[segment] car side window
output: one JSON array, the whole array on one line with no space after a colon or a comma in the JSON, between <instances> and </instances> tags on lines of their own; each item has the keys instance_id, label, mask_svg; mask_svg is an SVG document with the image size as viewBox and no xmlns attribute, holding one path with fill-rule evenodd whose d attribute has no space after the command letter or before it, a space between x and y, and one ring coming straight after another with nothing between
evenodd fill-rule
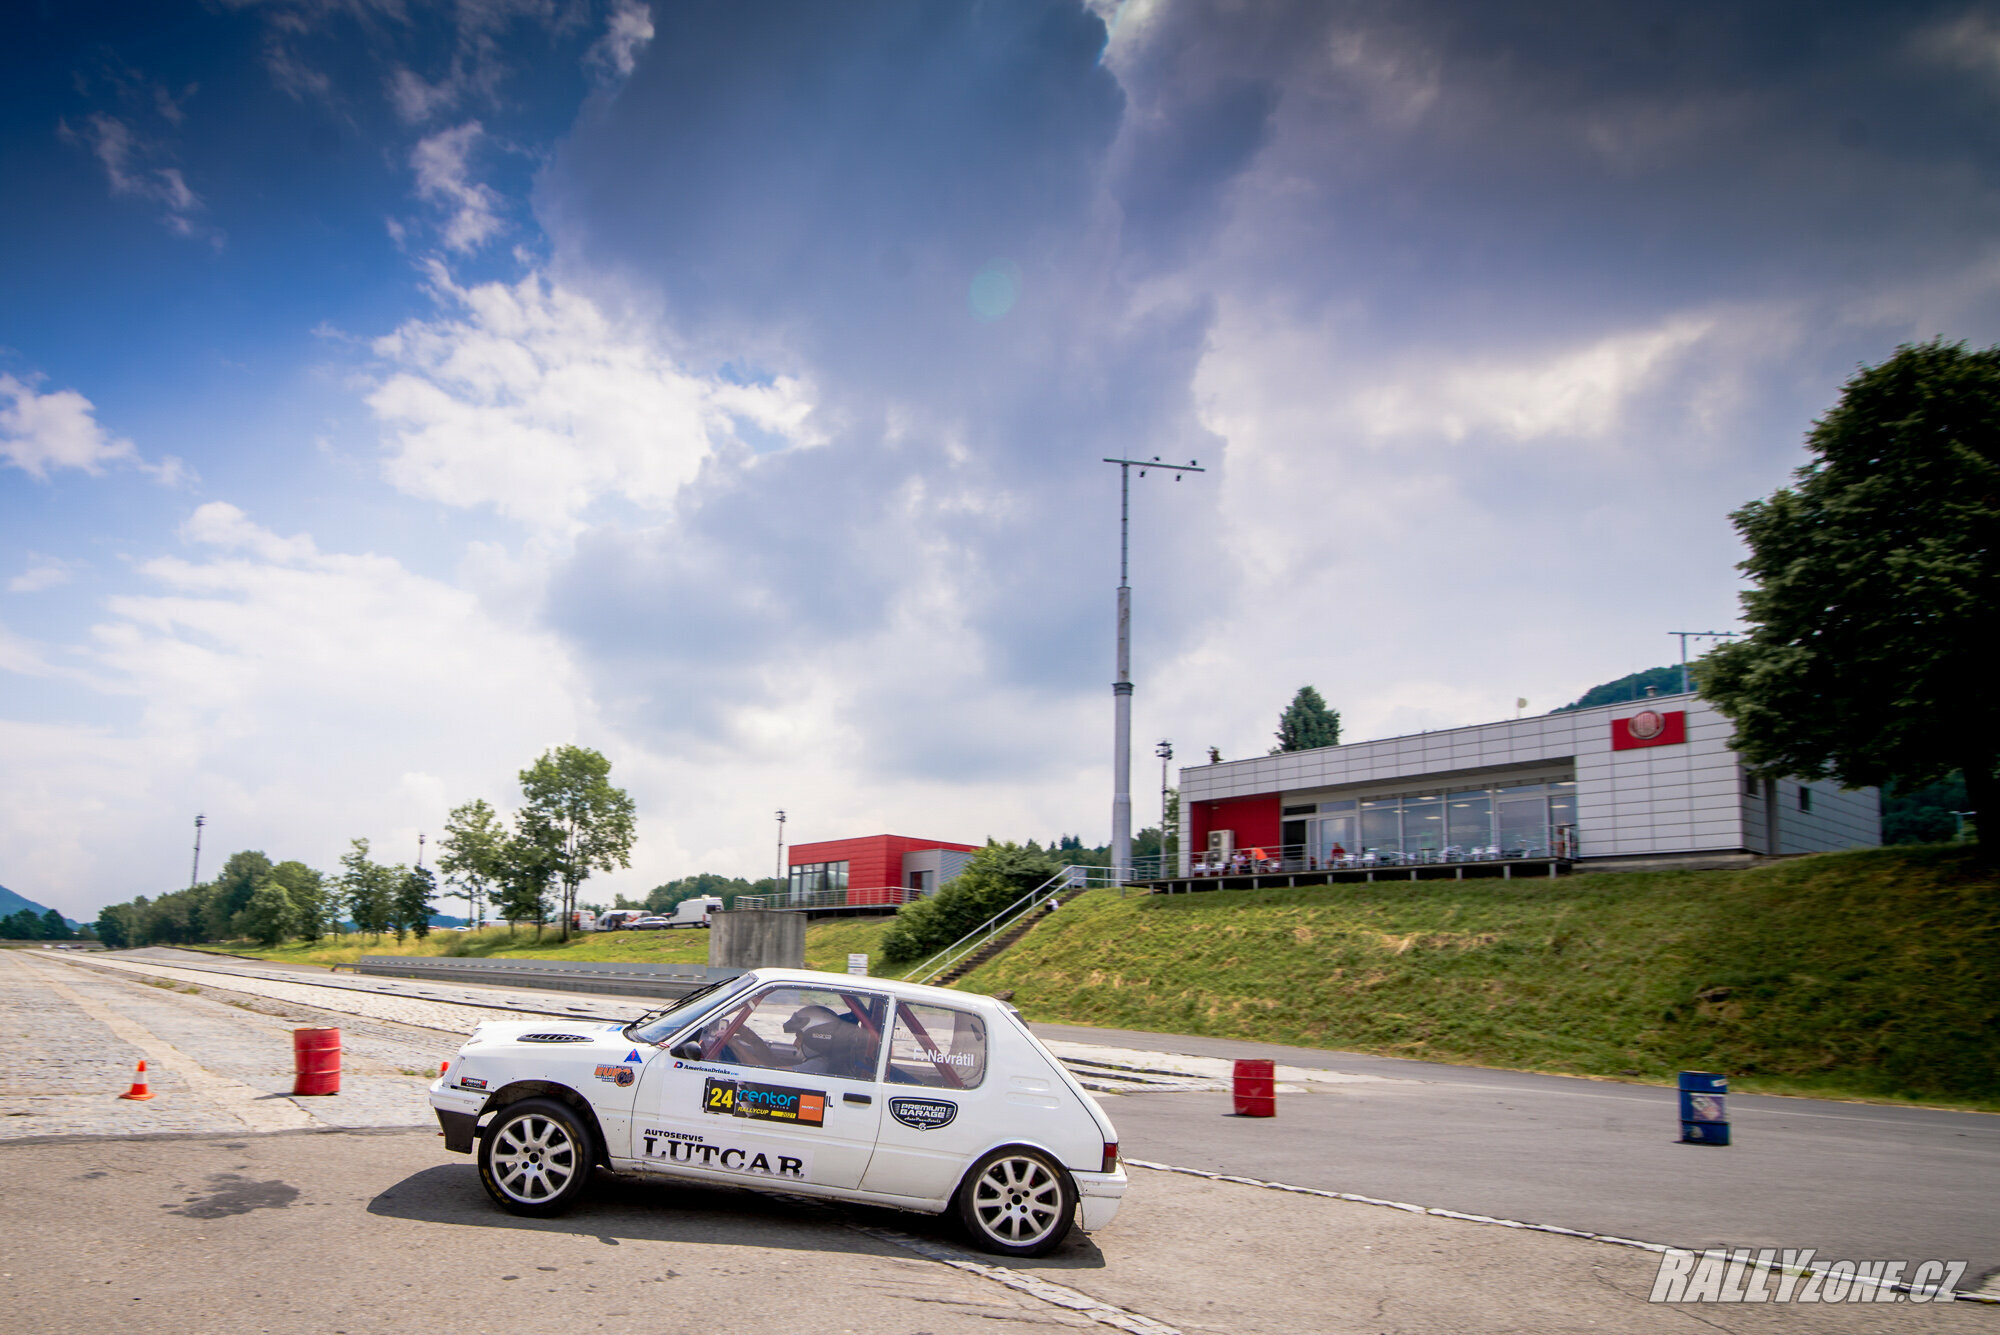
<instances>
[{"instance_id":1,"label":"car side window","mask_svg":"<svg viewBox=\"0 0 2000 1335\"><path fill-rule=\"evenodd\" d=\"M887 1081L893 1083L968 1090L982 1084L988 1059L985 1025L978 1015L953 1008L904 1002L897 1005L897 1016L891 1040Z\"/></svg>"},{"instance_id":2,"label":"car side window","mask_svg":"<svg viewBox=\"0 0 2000 1335\"><path fill-rule=\"evenodd\" d=\"M698 1036L702 1059L758 1068L863 1080L874 1080L887 1001L878 995L840 990L781 986L760 993L741 1004L726 1008L701 1027Z\"/></svg>"}]
</instances>

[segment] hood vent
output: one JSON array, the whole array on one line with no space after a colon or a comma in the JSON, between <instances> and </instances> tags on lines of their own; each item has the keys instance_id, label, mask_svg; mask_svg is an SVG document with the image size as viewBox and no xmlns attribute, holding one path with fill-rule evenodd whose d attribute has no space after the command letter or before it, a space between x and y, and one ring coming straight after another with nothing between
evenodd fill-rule
<instances>
[{"instance_id":1,"label":"hood vent","mask_svg":"<svg viewBox=\"0 0 2000 1335\"><path fill-rule=\"evenodd\" d=\"M523 1034L517 1041L527 1043L559 1043L588 1042L592 1041L590 1036L581 1034L556 1032Z\"/></svg>"}]
</instances>

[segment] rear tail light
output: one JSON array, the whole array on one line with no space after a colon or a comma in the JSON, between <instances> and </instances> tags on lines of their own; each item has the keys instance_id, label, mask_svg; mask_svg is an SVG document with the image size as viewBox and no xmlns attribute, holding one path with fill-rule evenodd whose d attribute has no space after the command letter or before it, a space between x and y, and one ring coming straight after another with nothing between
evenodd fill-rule
<instances>
[{"instance_id":1,"label":"rear tail light","mask_svg":"<svg viewBox=\"0 0 2000 1335\"><path fill-rule=\"evenodd\" d=\"M439 1078L442 1079L448 1071L449 1067L449 1061L440 1062Z\"/></svg>"},{"instance_id":2,"label":"rear tail light","mask_svg":"<svg viewBox=\"0 0 2000 1335\"><path fill-rule=\"evenodd\" d=\"M1103 1147L1102 1166L1101 1171L1108 1174L1116 1171L1119 1157L1119 1146L1117 1142L1104 1142Z\"/></svg>"}]
</instances>

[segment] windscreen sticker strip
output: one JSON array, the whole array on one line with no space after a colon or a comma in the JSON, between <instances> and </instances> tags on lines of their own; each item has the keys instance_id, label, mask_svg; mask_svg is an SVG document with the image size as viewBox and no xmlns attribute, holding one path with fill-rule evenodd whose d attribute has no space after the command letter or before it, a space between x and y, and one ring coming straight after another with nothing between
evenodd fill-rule
<instances>
[{"instance_id":1,"label":"windscreen sticker strip","mask_svg":"<svg viewBox=\"0 0 2000 1335\"><path fill-rule=\"evenodd\" d=\"M706 1080L702 1100L703 1112L799 1125L822 1126L824 1121L825 1092L765 1085L742 1081L711 1077Z\"/></svg>"}]
</instances>

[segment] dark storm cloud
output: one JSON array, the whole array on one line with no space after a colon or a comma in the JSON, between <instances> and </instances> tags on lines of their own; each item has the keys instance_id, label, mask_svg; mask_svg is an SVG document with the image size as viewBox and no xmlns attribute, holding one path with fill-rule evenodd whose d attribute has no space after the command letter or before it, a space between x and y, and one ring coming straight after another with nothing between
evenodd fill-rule
<instances>
[{"instance_id":1,"label":"dark storm cloud","mask_svg":"<svg viewBox=\"0 0 2000 1335\"><path fill-rule=\"evenodd\" d=\"M1115 560L1109 452L1225 459L1197 417L1193 386L1226 305L1333 331L1297 375L1333 403L1393 384L1426 358L1482 364L1556 359L1601 341L1669 327L1655 375L1603 414L1434 428L1407 447L1409 471L1442 471L1533 525L1559 526L1634 478L1621 455L1675 454L1732 429L1765 461L1789 451L1832 374L1912 333L1925 282L1950 288L1991 246L2000 15L1992 5L1161 4L1127 12L1108 51L1101 21L1074 3L826 6L801 3L658 5L657 36L623 92L595 103L547 172L537 205L570 277L644 292L699 360L745 357L816 384L825 446L714 474L665 529L596 533L566 575L565 629L619 661L615 689L692 701L682 684L731 691L729 665L774 661L880 627L889 603L921 573L949 580L993 684L1068 692L1109 676L1106 594ZM1144 633L1180 645L1235 597L1231 558L1188 539L1224 478L1212 475L1155 516L1179 529L1147 550ZM1720 417L1706 392L1789 338L1805 349ZM967 287L995 259L1019 275L1018 301L997 320L974 317ZM1614 435L1592 456L1524 460L1522 434ZM1354 446L1355 425L1333 417L1302 449L1323 452L1329 495ZM1726 341L1711 327L1750 306L1775 312ZM1410 536L1436 562L1451 535L1425 532L1415 515ZM635 626L655 615L687 635L677 647ZM930 764L917 741L893 759Z\"/></svg>"}]
</instances>

